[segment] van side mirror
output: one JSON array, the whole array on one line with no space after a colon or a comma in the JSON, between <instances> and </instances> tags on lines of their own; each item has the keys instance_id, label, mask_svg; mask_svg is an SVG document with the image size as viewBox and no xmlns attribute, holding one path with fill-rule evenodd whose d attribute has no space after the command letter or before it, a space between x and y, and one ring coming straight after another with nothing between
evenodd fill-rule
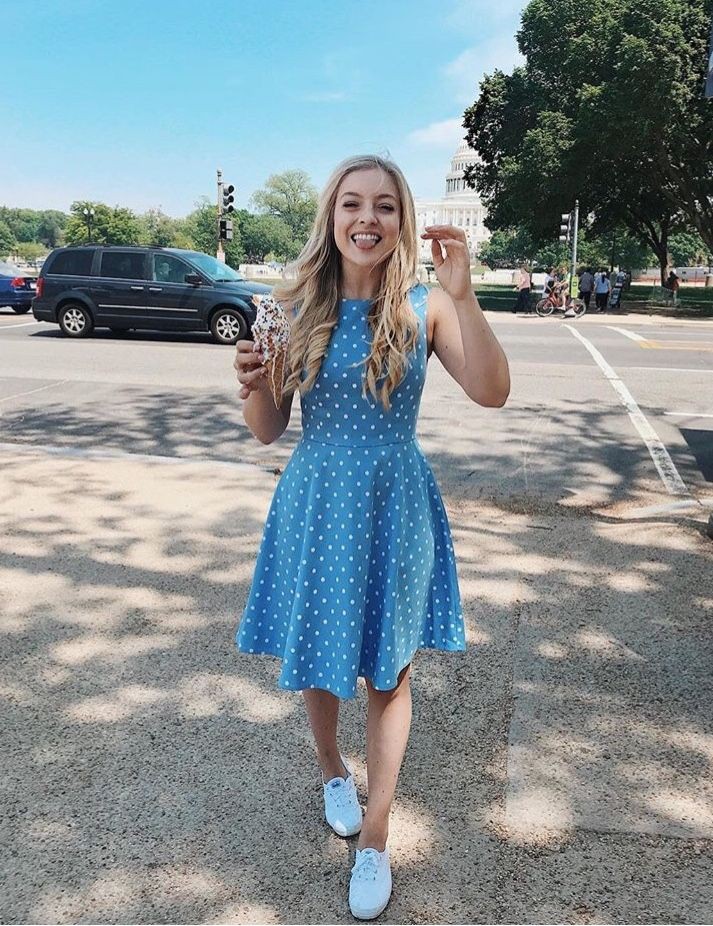
<instances>
[{"instance_id":1,"label":"van side mirror","mask_svg":"<svg viewBox=\"0 0 713 926\"><path fill-rule=\"evenodd\" d=\"M187 273L184 278L185 282L192 285L202 285L202 278L196 273Z\"/></svg>"}]
</instances>

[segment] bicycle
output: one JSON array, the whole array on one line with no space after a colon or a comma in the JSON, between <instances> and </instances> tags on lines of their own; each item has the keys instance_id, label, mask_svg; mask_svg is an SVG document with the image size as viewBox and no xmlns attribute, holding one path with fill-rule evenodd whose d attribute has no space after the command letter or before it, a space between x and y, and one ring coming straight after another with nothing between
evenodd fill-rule
<instances>
[{"instance_id":1,"label":"bicycle","mask_svg":"<svg viewBox=\"0 0 713 926\"><path fill-rule=\"evenodd\" d=\"M548 317L556 311L562 313L562 317L570 308L577 319L586 313L586 306L583 300L567 295L564 305L560 305L559 296L558 292L552 291L548 295L541 299L536 303L535 310L538 316L543 317Z\"/></svg>"}]
</instances>

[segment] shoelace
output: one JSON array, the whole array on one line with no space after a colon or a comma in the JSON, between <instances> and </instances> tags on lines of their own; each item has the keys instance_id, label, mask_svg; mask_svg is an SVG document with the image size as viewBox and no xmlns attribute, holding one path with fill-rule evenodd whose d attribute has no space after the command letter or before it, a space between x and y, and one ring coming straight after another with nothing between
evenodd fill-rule
<instances>
[{"instance_id":1,"label":"shoelace","mask_svg":"<svg viewBox=\"0 0 713 926\"><path fill-rule=\"evenodd\" d=\"M339 780L338 784L331 784L328 788L329 793L338 807L342 808L346 806L350 803L350 792L346 780Z\"/></svg>"},{"instance_id":2,"label":"shoelace","mask_svg":"<svg viewBox=\"0 0 713 926\"><path fill-rule=\"evenodd\" d=\"M379 865L379 854L376 849L368 848L359 852L359 856L352 869L352 873L357 881L375 881L377 876Z\"/></svg>"}]
</instances>

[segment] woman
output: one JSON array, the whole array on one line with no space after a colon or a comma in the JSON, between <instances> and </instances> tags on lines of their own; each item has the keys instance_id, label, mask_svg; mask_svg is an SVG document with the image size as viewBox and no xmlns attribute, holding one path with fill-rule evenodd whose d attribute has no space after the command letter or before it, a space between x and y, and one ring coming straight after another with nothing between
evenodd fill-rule
<instances>
[{"instance_id":1,"label":"woman","mask_svg":"<svg viewBox=\"0 0 713 926\"><path fill-rule=\"evenodd\" d=\"M433 474L414 434L430 348L473 401L485 406L503 406L510 390L507 360L476 301L471 284L469 251L463 230L448 226L429 226L422 237L430 241L439 290L417 284L417 240L413 199L401 171L392 161L371 156L349 158L336 168L322 194L310 238L296 262L296 280L279 284L274 293L293 318L283 405L277 409L266 385L265 368L251 341L238 341L236 362L246 424L264 444L276 440L288 425L294 391L301 393L303 435L281 477L272 500L248 598L236 639L242 652L272 654L282 659L280 686L302 691L321 766L326 821L341 837L360 833L349 893L352 915L369 920L384 910L392 890L388 838L390 811L411 725L410 664L419 646L460 652L466 646L455 561L447 516ZM352 774L337 745L339 700L355 696L358 676L364 678L368 694L367 737L368 805L363 819Z\"/></svg>"}]
</instances>

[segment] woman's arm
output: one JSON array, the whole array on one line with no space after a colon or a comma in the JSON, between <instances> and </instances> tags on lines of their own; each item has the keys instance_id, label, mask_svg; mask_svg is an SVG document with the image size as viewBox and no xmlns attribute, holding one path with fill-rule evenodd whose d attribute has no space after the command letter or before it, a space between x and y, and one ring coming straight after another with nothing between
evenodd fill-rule
<instances>
[{"instance_id":1,"label":"woman's arm","mask_svg":"<svg viewBox=\"0 0 713 926\"><path fill-rule=\"evenodd\" d=\"M434 334L434 348L444 366L473 401L484 406L499 407L505 404L510 391L509 366L504 352L481 309L472 287L470 272L470 255L465 232L457 226L428 225L421 237L431 240L432 256L437 276L444 292L431 291L433 299L429 301L429 308L435 303Z\"/></svg>"},{"instance_id":2,"label":"woman's arm","mask_svg":"<svg viewBox=\"0 0 713 926\"><path fill-rule=\"evenodd\" d=\"M471 400L485 407L500 407L504 405L510 392L510 379L507 359L496 337L484 316L474 293L457 301L441 290L431 289L429 296L428 310L434 312L433 349L445 369L459 384Z\"/></svg>"},{"instance_id":3,"label":"woman's arm","mask_svg":"<svg viewBox=\"0 0 713 926\"><path fill-rule=\"evenodd\" d=\"M270 444L277 440L284 432L289 424L294 393L290 393L284 397L279 410L275 405L270 389L270 387L254 389L243 403L243 416L246 424L255 437L264 444Z\"/></svg>"}]
</instances>

